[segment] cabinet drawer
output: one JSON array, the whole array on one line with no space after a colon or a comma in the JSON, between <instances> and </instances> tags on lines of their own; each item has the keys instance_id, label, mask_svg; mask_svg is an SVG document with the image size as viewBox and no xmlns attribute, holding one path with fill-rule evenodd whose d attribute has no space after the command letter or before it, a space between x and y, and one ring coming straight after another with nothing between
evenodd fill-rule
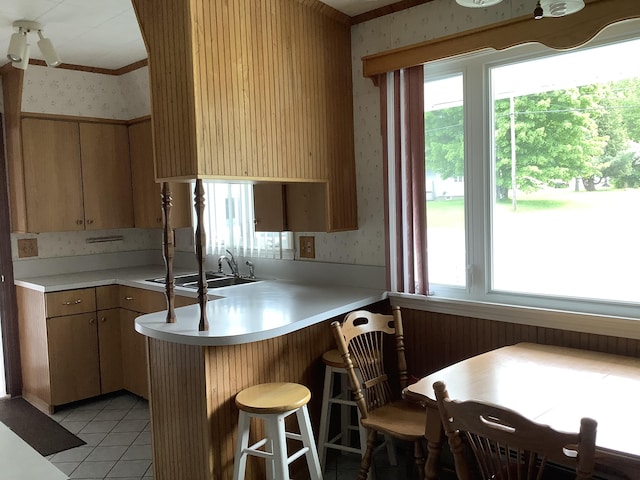
<instances>
[{"instance_id":1,"label":"cabinet drawer","mask_svg":"<svg viewBox=\"0 0 640 480\"><path fill-rule=\"evenodd\" d=\"M58 292L53 292L45 294L46 312L46 317L54 317L89 312L94 312L96 309L95 288L88 288L86 289L70 290Z\"/></svg>"},{"instance_id":2,"label":"cabinet drawer","mask_svg":"<svg viewBox=\"0 0 640 480\"><path fill-rule=\"evenodd\" d=\"M119 306L122 308L142 313L151 313L164 310L166 309L166 296L161 292L125 286L121 286L119 298L120 301Z\"/></svg>"}]
</instances>

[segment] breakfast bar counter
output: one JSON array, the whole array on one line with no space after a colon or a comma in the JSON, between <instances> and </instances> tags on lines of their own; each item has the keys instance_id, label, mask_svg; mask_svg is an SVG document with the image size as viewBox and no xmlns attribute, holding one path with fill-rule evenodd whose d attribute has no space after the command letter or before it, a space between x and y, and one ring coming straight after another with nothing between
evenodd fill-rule
<instances>
[{"instance_id":1,"label":"breakfast bar counter","mask_svg":"<svg viewBox=\"0 0 640 480\"><path fill-rule=\"evenodd\" d=\"M198 332L200 309L198 304L176 309L176 323L165 323L166 311L141 316L136 321L136 330L150 338L178 343L207 346L233 345L253 342L285 335L382 300L386 297L385 292L380 290L340 286L308 285L279 280L267 280L246 284L208 290L215 295L208 300L206 311L209 327L208 331Z\"/></svg>"}]
</instances>

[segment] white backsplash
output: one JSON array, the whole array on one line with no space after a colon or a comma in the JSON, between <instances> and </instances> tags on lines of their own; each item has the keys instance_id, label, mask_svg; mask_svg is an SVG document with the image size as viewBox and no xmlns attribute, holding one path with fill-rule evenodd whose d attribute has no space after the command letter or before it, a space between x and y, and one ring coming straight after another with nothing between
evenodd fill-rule
<instances>
[{"instance_id":1,"label":"white backsplash","mask_svg":"<svg viewBox=\"0 0 640 480\"><path fill-rule=\"evenodd\" d=\"M384 265L384 233L382 148L379 113L379 92L372 82L362 76L362 57L368 55L528 14L535 6L535 0L508 1L489 8L474 9L461 7L452 0L436 0L367 22L352 27L352 44L356 174L359 230L328 234L316 233L316 262L380 266ZM148 71L145 67L121 76L116 76L34 66L30 66L26 73L23 97L23 110L29 112L122 119L126 120L148 115L150 111ZM124 241L120 242L87 244L85 238L98 235L94 232L71 232L37 235L40 258L52 258L154 249L160 250L161 238L158 231L128 229L123 231ZM34 235L11 235L14 252L17 238L30 237ZM178 248L183 251L190 251L193 246L183 245Z\"/></svg>"}]
</instances>

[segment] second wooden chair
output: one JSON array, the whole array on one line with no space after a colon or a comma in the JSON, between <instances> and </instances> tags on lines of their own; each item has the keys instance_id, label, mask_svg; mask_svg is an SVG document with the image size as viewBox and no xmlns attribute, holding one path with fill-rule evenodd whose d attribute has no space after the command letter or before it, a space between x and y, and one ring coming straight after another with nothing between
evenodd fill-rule
<instances>
[{"instance_id":1,"label":"second wooden chair","mask_svg":"<svg viewBox=\"0 0 640 480\"><path fill-rule=\"evenodd\" d=\"M550 465L567 466L575 470L575 480L588 480L593 477L597 421L589 418L582 418L579 433L569 433L559 432L546 425L541 425L509 409L496 405L475 401L459 401L451 400L443 382L435 382L433 386L436 396L442 424L453 454L457 476L461 480L483 479L506 480L510 479L537 480L544 478L557 478L558 470L549 473Z\"/></svg>"}]
</instances>

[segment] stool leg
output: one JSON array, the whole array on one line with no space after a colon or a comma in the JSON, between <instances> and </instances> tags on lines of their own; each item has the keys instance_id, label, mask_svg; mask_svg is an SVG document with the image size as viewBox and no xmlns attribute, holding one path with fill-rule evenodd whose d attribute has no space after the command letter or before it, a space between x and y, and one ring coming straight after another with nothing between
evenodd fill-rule
<instances>
[{"instance_id":1,"label":"stool leg","mask_svg":"<svg viewBox=\"0 0 640 480\"><path fill-rule=\"evenodd\" d=\"M352 406L345 404L341 404L341 444L349 446L351 445L351 433L350 429L351 421L351 416ZM349 386L346 371L342 371L345 372L340 376L341 392L341 396L343 400L351 400L352 392ZM342 451L343 455L348 452Z\"/></svg>"},{"instance_id":2,"label":"stool leg","mask_svg":"<svg viewBox=\"0 0 640 480\"><path fill-rule=\"evenodd\" d=\"M264 447L264 451L272 454L271 459L266 459L265 466L266 480L276 480L275 469L275 457L274 452L273 439L277 434L277 426L274 431L274 424L265 417L261 417L264 423L265 436L266 442Z\"/></svg>"},{"instance_id":3,"label":"stool leg","mask_svg":"<svg viewBox=\"0 0 640 480\"><path fill-rule=\"evenodd\" d=\"M269 425L268 429L270 438L272 443L272 461L275 479L290 480L288 464L288 455L286 441L284 415L274 415L265 420Z\"/></svg>"},{"instance_id":4,"label":"stool leg","mask_svg":"<svg viewBox=\"0 0 640 480\"><path fill-rule=\"evenodd\" d=\"M333 382L334 376L332 367L328 365L325 368L325 375L321 408L321 415L318 441L319 451L319 460L321 465L322 471L324 471L326 460L326 455L327 449L326 445L328 440L331 406L329 400L333 394Z\"/></svg>"},{"instance_id":5,"label":"stool leg","mask_svg":"<svg viewBox=\"0 0 640 480\"><path fill-rule=\"evenodd\" d=\"M302 438L303 445L309 449L305 454L310 474L311 480L322 480L322 473L315 444L310 420L306 404L296 411L296 414Z\"/></svg>"},{"instance_id":6,"label":"stool leg","mask_svg":"<svg viewBox=\"0 0 640 480\"><path fill-rule=\"evenodd\" d=\"M239 415L236 448L233 479L236 480L244 480L245 476L247 455L244 451L248 446L248 442L250 421L250 417L244 412L240 410Z\"/></svg>"}]
</instances>

